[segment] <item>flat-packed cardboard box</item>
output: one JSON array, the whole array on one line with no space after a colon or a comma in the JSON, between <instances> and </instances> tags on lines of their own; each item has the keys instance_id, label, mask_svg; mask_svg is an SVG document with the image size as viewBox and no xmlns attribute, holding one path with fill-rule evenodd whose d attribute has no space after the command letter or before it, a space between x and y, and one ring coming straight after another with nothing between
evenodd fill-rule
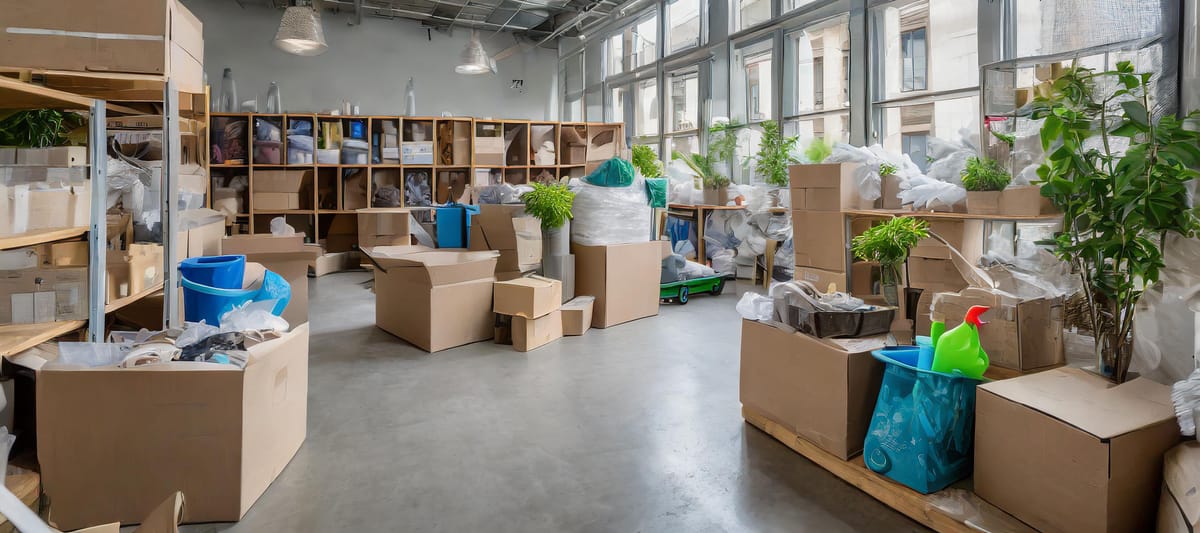
<instances>
[{"instance_id":1,"label":"flat-packed cardboard box","mask_svg":"<svg viewBox=\"0 0 1200 533\"><path fill-rule=\"evenodd\" d=\"M411 229L410 225L411 211L403 208L367 208L357 210L358 222L358 244L361 250L379 246L403 246L411 244Z\"/></svg>"},{"instance_id":2,"label":"flat-packed cardboard box","mask_svg":"<svg viewBox=\"0 0 1200 533\"><path fill-rule=\"evenodd\" d=\"M86 319L88 310L88 280L87 267L31 268L19 270L0 271L0 324L24 324Z\"/></svg>"},{"instance_id":3,"label":"flat-packed cardboard box","mask_svg":"<svg viewBox=\"0 0 1200 533\"><path fill-rule=\"evenodd\" d=\"M526 352L538 348L563 337L563 329L562 314L558 309L538 318L530 319L519 316L512 316L511 329L511 338L514 349L521 352Z\"/></svg>"},{"instance_id":4,"label":"flat-packed cardboard box","mask_svg":"<svg viewBox=\"0 0 1200 533\"><path fill-rule=\"evenodd\" d=\"M158 244L131 244L126 251L108 251L106 262L107 301L110 303L118 299L136 295L162 283L164 275L163 247Z\"/></svg>"},{"instance_id":5,"label":"flat-packed cardboard box","mask_svg":"<svg viewBox=\"0 0 1200 533\"><path fill-rule=\"evenodd\" d=\"M872 209L876 202L862 199L858 191L857 181L854 175L860 165L848 163L833 163L831 164L810 164L792 165L788 168L792 204L792 210L827 211L834 212L857 209Z\"/></svg>"},{"instance_id":6,"label":"flat-packed cardboard box","mask_svg":"<svg viewBox=\"0 0 1200 533\"><path fill-rule=\"evenodd\" d=\"M564 303L575 297L575 270L576 258L572 253L566 255L549 257L544 259L542 266L543 274L547 277L561 281L563 286L562 291L562 300Z\"/></svg>"},{"instance_id":7,"label":"flat-packed cardboard box","mask_svg":"<svg viewBox=\"0 0 1200 533\"><path fill-rule=\"evenodd\" d=\"M886 340L884 336L859 339L821 339L777 328L765 323L743 320L741 344L740 398L742 406L770 419L832 454L847 460L861 453L883 375L883 365L871 356L870 351L881 348Z\"/></svg>"},{"instance_id":8,"label":"flat-packed cardboard box","mask_svg":"<svg viewBox=\"0 0 1200 533\"><path fill-rule=\"evenodd\" d=\"M1033 527L1045 531L1153 531L1165 452L1181 440L1168 387L1141 377L1119 385L1081 369L1063 368L979 385L977 389L974 490L982 498Z\"/></svg>"},{"instance_id":9,"label":"flat-packed cardboard box","mask_svg":"<svg viewBox=\"0 0 1200 533\"><path fill-rule=\"evenodd\" d=\"M304 244L304 234L288 236L275 236L268 234L230 236L225 238L222 244L223 254L245 255L247 261L258 263L283 277L291 286L291 296L287 306L281 316L292 326L308 322L308 272L310 264L316 259L320 248Z\"/></svg>"},{"instance_id":10,"label":"flat-packed cardboard box","mask_svg":"<svg viewBox=\"0 0 1200 533\"><path fill-rule=\"evenodd\" d=\"M1192 533L1200 528L1200 442L1188 440L1174 447L1165 454L1163 472L1163 485L1159 502L1156 532L1161 533Z\"/></svg>"},{"instance_id":11,"label":"flat-packed cardboard box","mask_svg":"<svg viewBox=\"0 0 1200 533\"><path fill-rule=\"evenodd\" d=\"M563 304L560 310L562 315L563 331L563 335L570 336L579 336L584 334L591 326L594 302L595 298L591 296L579 296Z\"/></svg>"},{"instance_id":12,"label":"flat-packed cardboard box","mask_svg":"<svg viewBox=\"0 0 1200 533\"><path fill-rule=\"evenodd\" d=\"M661 245L657 240L638 243L594 246L572 245L572 251L576 257L576 293L595 297L592 327L604 328L658 314L661 270Z\"/></svg>"},{"instance_id":13,"label":"flat-packed cardboard box","mask_svg":"<svg viewBox=\"0 0 1200 533\"><path fill-rule=\"evenodd\" d=\"M5 15L0 33L0 64L13 67L90 72L169 75L176 83L179 90L194 93L204 93L203 71L204 55L202 24L182 3L174 0L92 0L85 2L66 0L48 0L31 3L18 0L2 0L0 9Z\"/></svg>"},{"instance_id":14,"label":"flat-packed cardboard box","mask_svg":"<svg viewBox=\"0 0 1200 533\"><path fill-rule=\"evenodd\" d=\"M795 253L795 266L809 267L838 272L846 272L846 267L848 240L846 236L845 218L843 214L837 211L802 211L792 210L793 242Z\"/></svg>"},{"instance_id":15,"label":"flat-packed cardboard box","mask_svg":"<svg viewBox=\"0 0 1200 533\"><path fill-rule=\"evenodd\" d=\"M376 247L366 253L375 265L376 323L378 327L427 351L432 352L493 338L494 315L492 311L493 282L498 253L491 251L464 252L436 251L420 246Z\"/></svg>"},{"instance_id":16,"label":"flat-packed cardboard box","mask_svg":"<svg viewBox=\"0 0 1200 533\"><path fill-rule=\"evenodd\" d=\"M53 516L60 527L73 528L108 522L131 522L142 519L165 495L178 490L188 495L186 519L190 522L227 522L240 520L289 462L306 438L309 329L304 323L278 339L249 347L250 358L246 368L212 363L174 362L128 368L85 368L46 364L37 374L37 444L44 492L53 500Z\"/></svg>"},{"instance_id":17,"label":"flat-packed cardboard box","mask_svg":"<svg viewBox=\"0 0 1200 533\"><path fill-rule=\"evenodd\" d=\"M16 148L16 165L41 165L59 167L85 166L89 164L87 146L59 146L43 148Z\"/></svg>"},{"instance_id":18,"label":"flat-packed cardboard box","mask_svg":"<svg viewBox=\"0 0 1200 533\"><path fill-rule=\"evenodd\" d=\"M557 280L539 276L529 276L506 281L498 281L493 284L494 302L493 312L504 315L517 316L529 319L539 318L559 309L562 303L562 282Z\"/></svg>"}]
</instances>

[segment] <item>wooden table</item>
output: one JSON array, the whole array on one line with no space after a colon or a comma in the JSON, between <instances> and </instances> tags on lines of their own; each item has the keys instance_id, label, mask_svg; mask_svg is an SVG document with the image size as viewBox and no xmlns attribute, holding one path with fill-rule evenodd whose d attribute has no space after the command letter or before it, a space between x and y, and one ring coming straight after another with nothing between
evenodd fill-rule
<instances>
[{"instance_id":1,"label":"wooden table","mask_svg":"<svg viewBox=\"0 0 1200 533\"><path fill-rule=\"evenodd\" d=\"M667 207L666 216L690 221L695 224L697 240L696 247L696 262L707 265L706 249L704 237L704 228L707 217L712 211L727 211L744 210L745 206L692 205L671 203ZM665 223L659 232L660 238L665 230Z\"/></svg>"}]
</instances>

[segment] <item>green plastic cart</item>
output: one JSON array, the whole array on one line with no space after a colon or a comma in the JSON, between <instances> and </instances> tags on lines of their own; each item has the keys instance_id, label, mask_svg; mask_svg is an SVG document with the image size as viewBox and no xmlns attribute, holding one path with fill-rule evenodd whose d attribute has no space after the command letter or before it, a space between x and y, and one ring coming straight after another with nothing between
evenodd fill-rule
<instances>
[{"instance_id":1,"label":"green plastic cart","mask_svg":"<svg viewBox=\"0 0 1200 533\"><path fill-rule=\"evenodd\" d=\"M660 300L664 302L676 302L682 305L687 303L691 295L707 293L714 295L720 295L725 285L726 276L718 275L687 280L660 284Z\"/></svg>"}]
</instances>

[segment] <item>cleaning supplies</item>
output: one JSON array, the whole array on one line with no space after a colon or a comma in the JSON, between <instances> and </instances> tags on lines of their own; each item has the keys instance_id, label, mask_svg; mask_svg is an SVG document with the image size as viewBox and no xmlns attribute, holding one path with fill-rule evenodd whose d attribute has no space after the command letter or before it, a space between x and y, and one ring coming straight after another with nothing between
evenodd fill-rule
<instances>
[{"instance_id":1,"label":"cleaning supplies","mask_svg":"<svg viewBox=\"0 0 1200 533\"><path fill-rule=\"evenodd\" d=\"M962 324L948 331L938 334L945 329L945 324L939 321L933 323L931 329L934 352L931 370L949 374L958 373L965 376L977 379L982 377L989 365L989 360L980 343L978 329L984 323L978 317L988 311L990 307L977 305L968 309Z\"/></svg>"}]
</instances>

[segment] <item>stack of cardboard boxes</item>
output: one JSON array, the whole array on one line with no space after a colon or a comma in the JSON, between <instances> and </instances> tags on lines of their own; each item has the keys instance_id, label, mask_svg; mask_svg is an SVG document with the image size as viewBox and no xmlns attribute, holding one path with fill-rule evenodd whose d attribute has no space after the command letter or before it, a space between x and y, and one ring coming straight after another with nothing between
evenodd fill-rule
<instances>
[{"instance_id":1,"label":"stack of cardboard boxes","mask_svg":"<svg viewBox=\"0 0 1200 533\"><path fill-rule=\"evenodd\" d=\"M494 338L499 344L509 340L517 351L526 352L559 339L563 336L562 305L562 281L539 276L528 276L505 281L498 281L493 285L494 295L494 311L498 316ZM504 331L506 324L510 332Z\"/></svg>"},{"instance_id":2,"label":"stack of cardboard boxes","mask_svg":"<svg viewBox=\"0 0 1200 533\"><path fill-rule=\"evenodd\" d=\"M0 235L18 234L40 230L88 226L90 222L90 187L87 181L87 147L64 146L49 148L22 148L0 147L0 165L27 165L0 167L0 182L17 184L0 186Z\"/></svg>"},{"instance_id":3,"label":"stack of cardboard boxes","mask_svg":"<svg viewBox=\"0 0 1200 533\"><path fill-rule=\"evenodd\" d=\"M821 291L832 285L840 291L847 291L848 241L845 210L873 207L874 203L860 199L854 176L855 164L814 164L810 165L792 165L789 169L796 279L811 282Z\"/></svg>"},{"instance_id":4,"label":"stack of cardboard boxes","mask_svg":"<svg viewBox=\"0 0 1200 533\"><path fill-rule=\"evenodd\" d=\"M475 251L494 250L500 253L496 271L496 278L502 281L517 278L536 271L541 265L543 241L540 222L536 217L526 216L523 204L501 205L484 204L480 206L480 213L474 216L470 228L469 249ZM565 285L568 281L549 275L562 281Z\"/></svg>"}]
</instances>

